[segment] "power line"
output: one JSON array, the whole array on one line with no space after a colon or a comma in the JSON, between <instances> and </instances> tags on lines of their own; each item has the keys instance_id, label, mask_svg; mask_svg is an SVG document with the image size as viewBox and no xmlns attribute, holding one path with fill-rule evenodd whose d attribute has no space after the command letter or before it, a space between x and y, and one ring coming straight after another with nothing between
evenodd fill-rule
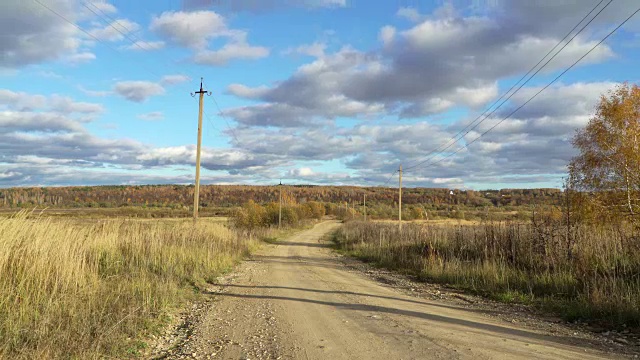
<instances>
[{"instance_id":1,"label":"power line","mask_svg":"<svg viewBox=\"0 0 640 360\"><path fill-rule=\"evenodd\" d=\"M235 132L231 126L224 113L221 109L217 101L214 96L211 96L212 100L217 108L218 112L226 123L227 127L226 129L230 131L232 135L232 136L238 145L240 145L240 141L237 137Z\"/></svg>"},{"instance_id":2,"label":"power line","mask_svg":"<svg viewBox=\"0 0 640 360\"><path fill-rule=\"evenodd\" d=\"M128 34L132 32L131 30L117 20L110 16L93 4L89 3L90 5L96 9L106 17L112 21L111 23L105 22L109 26L115 30L130 41L134 45L145 51L150 50L141 46L140 43L147 44L148 46L148 42L142 40L135 35L133 40ZM220 109L217 102L213 96L212 97L213 101L227 124L228 129L231 131L233 136L237 143L240 143L226 118ZM222 133L222 131L214 125L210 115L204 110L205 117L206 116L209 123L212 127ZM86 5L89 2L87 2L82 5L89 10L97 16L100 17L96 12L91 9ZM127 32L123 32L117 29L113 24L117 24Z\"/></svg>"},{"instance_id":3,"label":"power line","mask_svg":"<svg viewBox=\"0 0 640 360\"><path fill-rule=\"evenodd\" d=\"M148 48L144 48L141 44L149 45L147 42L134 35L133 38L130 36L131 30L90 2L84 2L82 5L100 19L107 25L115 30L128 40L135 46L145 51L151 50ZM78 25L71 21L61 14L38 0L34 0L34 1L73 26L98 42L106 46L116 53L120 54L120 51ZM209 114L205 111L204 113L208 120L211 126L220 132L223 132L213 124ZM163 76L145 67L146 70L158 78L162 78ZM118 24L125 32L121 31L120 29L116 28L114 24ZM94 9L98 10L99 14L88 6L87 4L91 5ZM110 22L106 19L113 20Z\"/></svg>"},{"instance_id":4,"label":"power line","mask_svg":"<svg viewBox=\"0 0 640 360\"><path fill-rule=\"evenodd\" d=\"M118 54L120 54L119 50L110 45L91 33L80 26L71 21L63 15L58 12L50 7L44 4L39 0L32 0L51 12L77 29L84 33L113 51ZM154 72L148 68L144 68L149 72L155 76L160 77L162 76Z\"/></svg>"},{"instance_id":5,"label":"power line","mask_svg":"<svg viewBox=\"0 0 640 360\"><path fill-rule=\"evenodd\" d=\"M387 180L382 186L383 187L385 187L391 180L395 174L399 172L398 170L395 170L390 176Z\"/></svg>"},{"instance_id":6,"label":"power line","mask_svg":"<svg viewBox=\"0 0 640 360\"><path fill-rule=\"evenodd\" d=\"M231 133L233 137L238 145L240 144L240 142L237 137L235 131L231 126L224 113L219 106L217 100L213 96L211 97L214 102L219 113L222 117L227 125L227 128Z\"/></svg>"},{"instance_id":7,"label":"power line","mask_svg":"<svg viewBox=\"0 0 640 360\"><path fill-rule=\"evenodd\" d=\"M103 21L106 25L114 29L125 38L133 45L145 51L153 50L150 48L144 48L141 44L149 45L149 43L145 41L134 35L130 37L131 29L122 24L116 19L115 19L93 4L85 1L82 5ZM91 5L101 13L99 14L88 6L87 4ZM145 68L156 76L162 79L162 76ZM118 24L121 28L125 30L124 32L117 28L114 24ZM171 69L166 62L164 64L167 69ZM184 85L185 89L190 90L185 83ZM94 36L90 34L94 39L101 41ZM189 74L191 78L193 78L193 74ZM87 32L83 30L86 34Z\"/></svg>"},{"instance_id":8,"label":"power line","mask_svg":"<svg viewBox=\"0 0 640 360\"><path fill-rule=\"evenodd\" d=\"M605 9L611 4L613 0L609 0L607 4L576 33L550 58L533 74L494 109L490 113L486 113L517 86L535 69L561 44L566 40L569 35L605 1L602 0L587 14L542 58L522 77L506 92L495 101L481 114L456 134L452 138L447 144L441 146L431 151L426 155L426 159L406 168L405 171L415 168L425 163L434 158L437 153L444 152L486 120L492 114L499 109L510 99L561 52L569 45L569 43L583 31ZM484 116L483 120L477 121ZM473 125L471 129L468 128Z\"/></svg>"},{"instance_id":9,"label":"power line","mask_svg":"<svg viewBox=\"0 0 640 360\"><path fill-rule=\"evenodd\" d=\"M566 73L587 56L620 28L625 24L639 12L640 12L640 8L635 11L620 24L589 50L571 65L556 77L548 84L542 88L522 104L490 128L481 134L476 138L454 152L436 161L430 163L420 168L425 168L437 164L450 157L467 148L476 141L499 125L525 106L536 97L562 77Z\"/></svg>"}]
</instances>

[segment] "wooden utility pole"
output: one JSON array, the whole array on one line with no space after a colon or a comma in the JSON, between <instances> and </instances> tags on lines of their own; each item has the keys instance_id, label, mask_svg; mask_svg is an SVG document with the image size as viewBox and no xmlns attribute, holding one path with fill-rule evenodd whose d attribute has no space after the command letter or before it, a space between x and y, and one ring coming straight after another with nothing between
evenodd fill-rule
<instances>
[{"instance_id":1,"label":"wooden utility pole","mask_svg":"<svg viewBox=\"0 0 640 360\"><path fill-rule=\"evenodd\" d=\"M194 195L194 202L193 217L195 221L198 217L199 199L200 171L201 153L202 124L203 111L204 103L204 94L211 95L211 92L203 91L203 79L201 78L200 90L194 94L192 93L191 95L199 94L199 107L198 124L197 143L196 166L196 173Z\"/></svg>"},{"instance_id":2,"label":"wooden utility pole","mask_svg":"<svg viewBox=\"0 0 640 360\"><path fill-rule=\"evenodd\" d=\"M399 169L399 229L401 232L402 226L402 167L400 164Z\"/></svg>"},{"instance_id":3,"label":"wooden utility pole","mask_svg":"<svg viewBox=\"0 0 640 360\"><path fill-rule=\"evenodd\" d=\"M279 189L280 189L279 194L279 212L278 229L282 228L281 227L282 211L282 184L280 180Z\"/></svg>"},{"instance_id":4,"label":"wooden utility pole","mask_svg":"<svg viewBox=\"0 0 640 360\"><path fill-rule=\"evenodd\" d=\"M367 219L367 215L366 200L366 194L364 194L363 206L364 208L364 220L366 223Z\"/></svg>"}]
</instances>

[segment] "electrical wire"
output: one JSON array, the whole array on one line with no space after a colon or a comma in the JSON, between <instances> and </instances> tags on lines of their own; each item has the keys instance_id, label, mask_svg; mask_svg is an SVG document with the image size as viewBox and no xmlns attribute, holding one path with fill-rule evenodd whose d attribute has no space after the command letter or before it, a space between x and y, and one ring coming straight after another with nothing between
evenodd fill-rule
<instances>
[{"instance_id":1,"label":"electrical wire","mask_svg":"<svg viewBox=\"0 0 640 360\"><path fill-rule=\"evenodd\" d=\"M628 17L588 51L557 76L553 80L538 91L525 102L495 124L476 138L454 152L436 161L430 163L420 168L426 168L441 162L467 148L479 139L494 129L503 122L509 118L535 98L541 93L548 88L574 67L618 30L623 26L640 11L640 7Z\"/></svg>"},{"instance_id":2,"label":"electrical wire","mask_svg":"<svg viewBox=\"0 0 640 360\"><path fill-rule=\"evenodd\" d=\"M410 170L419 166L427 162L433 158L439 153L441 153L448 149L481 124L494 113L499 109L543 69L563 50L589 25L611 4L613 0L609 0L607 4L576 33L550 58L523 83L520 83L565 40L581 23L601 5L604 0L601 0L598 4L575 25L565 36L562 40L561 40L521 78L512 87L493 103L480 115L456 134L448 143L433 150L427 154L427 158L411 166L407 166L405 170ZM519 84L521 85L494 109L488 113L487 112L515 88ZM483 120L477 121L484 116ZM473 125L471 129L468 128Z\"/></svg>"}]
</instances>

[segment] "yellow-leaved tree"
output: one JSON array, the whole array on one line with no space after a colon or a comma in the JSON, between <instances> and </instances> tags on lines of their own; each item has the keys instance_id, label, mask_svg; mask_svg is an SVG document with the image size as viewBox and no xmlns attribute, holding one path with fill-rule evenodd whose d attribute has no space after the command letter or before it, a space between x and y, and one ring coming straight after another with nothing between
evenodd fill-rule
<instances>
[{"instance_id":1,"label":"yellow-leaved tree","mask_svg":"<svg viewBox=\"0 0 640 360\"><path fill-rule=\"evenodd\" d=\"M624 83L601 98L594 115L585 128L578 131L573 139L573 144L579 151L579 155L573 158L569 166L572 186L594 201L596 210L615 215L623 215L633 221L638 221L640 212L640 86Z\"/></svg>"}]
</instances>

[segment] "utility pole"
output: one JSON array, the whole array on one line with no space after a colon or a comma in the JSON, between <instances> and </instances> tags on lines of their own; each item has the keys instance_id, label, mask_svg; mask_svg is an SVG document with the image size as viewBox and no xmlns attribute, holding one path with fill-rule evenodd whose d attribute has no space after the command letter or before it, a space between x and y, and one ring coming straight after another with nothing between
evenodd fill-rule
<instances>
[{"instance_id":1,"label":"utility pole","mask_svg":"<svg viewBox=\"0 0 640 360\"><path fill-rule=\"evenodd\" d=\"M278 229L282 228L281 227L282 211L282 183L280 179L279 190L280 188L279 195L279 212Z\"/></svg>"},{"instance_id":2,"label":"utility pole","mask_svg":"<svg viewBox=\"0 0 640 360\"><path fill-rule=\"evenodd\" d=\"M195 98L195 94L199 94L199 107L198 124L197 143L196 166L196 173L194 195L194 204L193 215L194 221L198 219L199 197L200 173L201 149L202 127L202 122L204 102L204 94L211 95L211 92L203 91L203 79L201 78L200 90L196 92L191 94Z\"/></svg>"},{"instance_id":3,"label":"utility pole","mask_svg":"<svg viewBox=\"0 0 640 360\"><path fill-rule=\"evenodd\" d=\"M402 167L400 164L399 169L399 220L399 229L401 232L402 226Z\"/></svg>"},{"instance_id":4,"label":"utility pole","mask_svg":"<svg viewBox=\"0 0 640 360\"><path fill-rule=\"evenodd\" d=\"M366 223L367 219L367 215L366 200L366 194L364 194L363 207L364 205L364 220Z\"/></svg>"}]
</instances>

